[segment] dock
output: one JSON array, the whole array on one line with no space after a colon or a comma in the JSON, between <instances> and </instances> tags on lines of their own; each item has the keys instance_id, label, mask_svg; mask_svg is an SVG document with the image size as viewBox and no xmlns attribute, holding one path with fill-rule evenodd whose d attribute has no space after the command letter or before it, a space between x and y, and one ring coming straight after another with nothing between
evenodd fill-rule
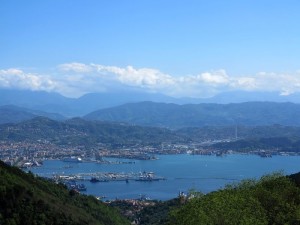
<instances>
[{"instance_id":1,"label":"dock","mask_svg":"<svg viewBox=\"0 0 300 225\"><path fill-rule=\"evenodd\" d=\"M166 180L166 178L161 176L157 176L152 172L147 172L143 171L145 172L133 173L134 172L128 173L104 172L79 173L75 174L70 174L66 175L58 174L53 175L53 179L59 181L66 181L70 180L79 181L90 181L94 183L97 182L101 182L122 181L126 181L124 182L133 181L149 181L147 182L155 181Z\"/></svg>"}]
</instances>

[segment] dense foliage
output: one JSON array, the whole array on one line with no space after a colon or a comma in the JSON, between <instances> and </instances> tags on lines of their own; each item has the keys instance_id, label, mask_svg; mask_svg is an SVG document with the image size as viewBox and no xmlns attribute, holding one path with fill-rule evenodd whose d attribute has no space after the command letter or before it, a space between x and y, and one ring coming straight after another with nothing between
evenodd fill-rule
<instances>
[{"instance_id":1,"label":"dense foliage","mask_svg":"<svg viewBox=\"0 0 300 225\"><path fill-rule=\"evenodd\" d=\"M152 206L145 207L130 219L137 219L140 224L147 225L161 224L174 225L196 225L200 224L219 225L250 225L254 224L269 225L279 225L286 224L295 225L300 224L300 174L296 174L286 177L278 173L264 176L259 180L247 180L229 185L223 189L205 195L197 192L193 192L187 197L183 196L166 202L156 202ZM130 224L127 220L121 217L118 212L95 199L94 197L81 195L73 191L67 190L64 186L55 184L53 182L37 177L30 173L27 174L17 168L9 167L0 161L0 224L6 225L29 224L96 224Z\"/></svg>"},{"instance_id":2,"label":"dense foliage","mask_svg":"<svg viewBox=\"0 0 300 225\"><path fill-rule=\"evenodd\" d=\"M113 209L105 205L93 197L81 195L73 191L68 191L64 186L55 184L53 182L40 178L34 177L32 173L27 174L18 169L19 168L9 167L0 161L0 225L11 225L26 224L35 225L50 224L54 225L59 224L72 224L77 225L85 224L114 225L129 224L129 222L123 218Z\"/></svg>"},{"instance_id":3,"label":"dense foliage","mask_svg":"<svg viewBox=\"0 0 300 225\"><path fill-rule=\"evenodd\" d=\"M165 224L168 220L168 215L170 211L175 209L179 207L181 203L179 198L177 198L167 201L161 201L155 202L155 205L153 206L146 207L137 214L137 217L140 225L150 225Z\"/></svg>"},{"instance_id":4,"label":"dense foliage","mask_svg":"<svg viewBox=\"0 0 300 225\"><path fill-rule=\"evenodd\" d=\"M210 193L206 195L200 195L189 200L180 208L171 212L168 224L177 225L192 225L196 224L223 225L250 225L254 224L269 225L279 225L286 224L295 225L300 224L300 188L291 179L278 174L275 174L262 177L259 181L251 180L246 180L238 184L231 185L222 190Z\"/></svg>"}]
</instances>

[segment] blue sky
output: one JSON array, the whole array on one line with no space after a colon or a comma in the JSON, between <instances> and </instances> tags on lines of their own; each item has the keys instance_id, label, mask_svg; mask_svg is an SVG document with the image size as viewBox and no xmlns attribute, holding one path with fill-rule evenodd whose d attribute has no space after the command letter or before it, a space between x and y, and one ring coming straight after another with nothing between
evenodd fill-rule
<instances>
[{"instance_id":1,"label":"blue sky","mask_svg":"<svg viewBox=\"0 0 300 225\"><path fill-rule=\"evenodd\" d=\"M34 0L3 0L0 9L0 87L37 90L56 91L69 96L77 96L89 92L105 91L114 86L128 86L175 96L207 97L223 91L237 90L260 91L277 91L285 95L300 91L300 12L300 2L295 0L279 1L260 0L244 1L200 0L196 1L142 0ZM279 81L270 84L275 78Z\"/></svg>"}]
</instances>

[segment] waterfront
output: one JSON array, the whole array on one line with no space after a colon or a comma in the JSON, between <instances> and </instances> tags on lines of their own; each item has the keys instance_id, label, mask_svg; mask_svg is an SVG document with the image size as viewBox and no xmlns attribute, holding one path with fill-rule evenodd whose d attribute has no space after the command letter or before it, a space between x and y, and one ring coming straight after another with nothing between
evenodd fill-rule
<instances>
[{"instance_id":1,"label":"waterfront","mask_svg":"<svg viewBox=\"0 0 300 225\"><path fill-rule=\"evenodd\" d=\"M223 157L181 154L183 155L159 155L159 160L135 160L135 163L113 164L99 164L92 162L74 163L70 163L57 160L48 160L40 167L34 167L30 169L33 173L43 176L51 177L55 174L63 175L98 172L131 173L137 173L145 171L149 172L153 172L158 176L166 177L166 180L155 181L151 182L121 181L91 183L90 181L80 181L87 187L87 191L83 193L99 196L107 196L104 200L109 199L128 199L139 198L140 195L145 195L150 198L164 200L176 197L180 191L186 192L190 189L195 189L204 193L219 189L232 182L237 182L243 179L250 178L258 178L263 175L271 172L283 170L285 174L295 173L300 171L300 156L274 156L271 158L264 158L254 155L241 155L237 154L227 155ZM108 160L126 161L130 161L125 159L110 159Z\"/></svg>"}]
</instances>

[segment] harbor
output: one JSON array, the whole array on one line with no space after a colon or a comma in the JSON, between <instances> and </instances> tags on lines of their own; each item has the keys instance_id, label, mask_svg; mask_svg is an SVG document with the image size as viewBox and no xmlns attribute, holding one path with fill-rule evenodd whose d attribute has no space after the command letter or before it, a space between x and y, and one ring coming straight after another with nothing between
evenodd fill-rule
<instances>
[{"instance_id":1,"label":"harbor","mask_svg":"<svg viewBox=\"0 0 300 225\"><path fill-rule=\"evenodd\" d=\"M150 182L155 181L166 180L166 178L165 177L157 176L152 172L148 172L145 171L137 173L130 172L132 173L113 173L109 172L107 173L103 172L89 173L82 173L66 175L60 175L56 174L50 179L52 179L57 183L63 183L69 190L73 190L77 192L86 192L87 188L85 184L83 184L87 182L94 183L113 182L117 181L129 183L130 182ZM104 198L103 196L101 199Z\"/></svg>"},{"instance_id":2,"label":"harbor","mask_svg":"<svg viewBox=\"0 0 300 225\"><path fill-rule=\"evenodd\" d=\"M72 187L85 194L97 196L101 197L106 196L105 200L126 199L137 199L142 193L151 199L166 200L171 199L177 196L179 192L187 193L190 189L194 189L206 193L216 190L223 187L227 184L249 178L258 178L268 173L283 170L285 174L290 174L295 173L300 161L300 156L284 156L262 157L255 155L239 155L233 154L222 157L202 155L160 155L160 160L135 160L135 163L130 164L126 163L114 164L100 164L96 162L87 162L75 163L65 162L61 160L46 160L41 167L32 167L26 170L31 172L39 176L59 181L74 184L73 179L77 185ZM128 162L128 160L122 159L118 159L122 162ZM93 177L95 182L90 182ZM252 166L255 160L255 167ZM84 184L85 188L79 185ZM113 160L109 158L106 160Z\"/></svg>"},{"instance_id":3,"label":"harbor","mask_svg":"<svg viewBox=\"0 0 300 225\"><path fill-rule=\"evenodd\" d=\"M122 181L126 182L133 181L143 181L148 182L155 181L166 180L166 178L161 176L157 176L152 172L148 172L144 171L142 172L136 173L132 172L128 173L108 172L102 172L80 173L66 175L60 174L54 174L52 178L57 182L76 181L76 182L81 181L89 181L93 183L102 182Z\"/></svg>"}]
</instances>

